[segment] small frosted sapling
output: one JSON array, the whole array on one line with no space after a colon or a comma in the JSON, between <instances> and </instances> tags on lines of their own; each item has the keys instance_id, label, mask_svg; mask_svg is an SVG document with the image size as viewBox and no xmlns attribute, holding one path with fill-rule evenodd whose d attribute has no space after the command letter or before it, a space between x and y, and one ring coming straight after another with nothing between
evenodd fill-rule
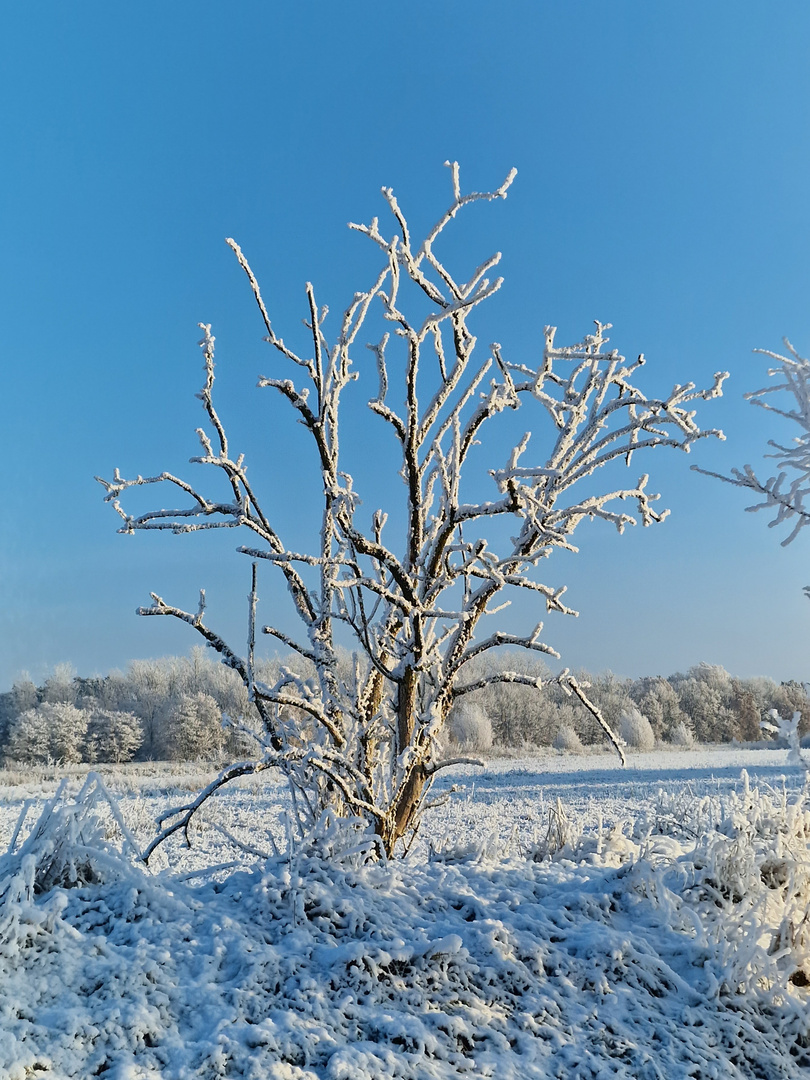
<instances>
[{"instance_id":1,"label":"small frosted sapling","mask_svg":"<svg viewBox=\"0 0 810 1080\"><path fill-rule=\"evenodd\" d=\"M544 611L575 614L563 601L564 587L541 580L537 568L557 549L575 550L571 536L583 522L599 521L617 529L662 521L645 474L624 483L613 478L614 467L669 446L685 451L708 434L695 422L695 404L721 395L722 373L703 391L687 382L652 396L640 385L644 356L629 362L608 344L606 323L574 345L559 345L555 330L527 313L529 349L515 357L496 343L481 351L469 324L474 312L501 288L498 252L458 272L438 251L445 233L470 206L505 200L516 171L491 191L463 193L457 164L450 164L452 198L434 226L418 241L391 188L382 189L392 230L376 219L352 227L377 250L380 271L328 329L327 309L318 305L311 284L306 286L308 344L294 349L277 333L250 265L236 242L228 242L247 278L279 370L259 381L304 429L312 446L313 483L310 498L320 504L320 524L307 551L294 550L283 538L286 522L278 505L264 502L242 455L234 454L214 400L214 335L203 325L205 381L200 394L207 425L198 431L202 452L191 461L226 480L224 499L171 472L101 481L123 524L120 531L238 529L249 539L237 550L252 563L247 650L240 653L206 622L204 593L195 612L154 595L142 615L171 617L189 624L242 679L265 727L265 756L224 771L212 788L165 820L159 840L184 826L206 796L233 777L277 766L292 785L302 830L327 810L365 819L388 855L416 829L434 777L445 764L442 735L452 711L468 694L500 682L541 687L543 679L507 669L474 674L485 654L508 647L558 656L542 638L542 621L525 633L504 632L499 614L511 595L527 595ZM358 379L371 383L369 439L379 439L380 459L393 447L390 505L369 512L360 500L368 458L352 463L339 435L358 420L343 392ZM260 629L298 656L269 683L256 676L257 565L269 567L284 580L301 632L296 637L272 624ZM121 504L131 488L160 484L176 493L180 503L136 515ZM564 693L590 711L621 755L620 741L578 681L566 671L556 678ZM339 641L352 638L355 664L341 668ZM511 423L511 449L497 449Z\"/></svg>"}]
</instances>

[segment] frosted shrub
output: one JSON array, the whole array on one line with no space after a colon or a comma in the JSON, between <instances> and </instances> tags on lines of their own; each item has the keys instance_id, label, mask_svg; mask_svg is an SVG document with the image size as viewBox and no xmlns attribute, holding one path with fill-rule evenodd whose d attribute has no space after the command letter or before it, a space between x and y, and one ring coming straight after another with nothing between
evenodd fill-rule
<instances>
[{"instance_id":1,"label":"frosted shrub","mask_svg":"<svg viewBox=\"0 0 810 1080\"><path fill-rule=\"evenodd\" d=\"M687 748L693 746L695 742L694 734L685 722L683 720L671 731L670 742L674 745Z\"/></svg>"},{"instance_id":2,"label":"frosted shrub","mask_svg":"<svg viewBox=\"0 0 810 1080\"><path fill-rule=\"evenodd\" d=\"M558 750L573 753L581 753L583 750L583 746L579 737L574 728L569 725L562 725L559 729L554 739L553 744L554 748Z\"/></svg>"},{"instance_id":3,"label":"frosted shrub","mask_svg":"<svg viewBox=\"0 0 810 1080\"><path fill-rule=\"evenodd\" d=\"M629 708L622 714L620 722L620 733L626 745L631 748L641 752L647 752L653 750L655 745L655 737L649 721L637 708Z\"/></svg>"},{"instance_id":4,"label":"frosted shrub","mask_svg":"<svg viewBox=\"0 0 810 1080\"><path fill-rule=\"evenodd\" d=\"M801 719L800 711L795 711L788 717L783 717L776 709L772 709L769 714L771 721L762 719L761 724L762 731L769 733L780 740L787 743L788 751L787 764L796 765L807 768L800 751L799 726Z\"/></svg>"},{"instance_id":5,"label":"frosted shrub","mask_svg":"<svg viewBox=\"0 0 810 1080\"><path fill-rule=\"evenodd\" d=\"M125 824L119 808L98 774L89 773L76 797L70 797L67 778L63 779L52 798L48 800L26 835L25 828L30 802L24 803L8 848L0 857L0 940L2 936L3 911L10 895L27 896L29 900L56 887L75 887L119 877L129 864L121 857L126 851L127 857L137 852L136 840ZM108 837L115 837L116 843L109 842Z\"/></svg>"},{"instance_id":6,"label":"frosted shrub","mask_svg":"<svg viewBox=\"0 0 810 1080\"><path fill-rule=\"evenodd\" d=\"M807 1074L807 989L810 966L806 928L810 813L774 791L707 797L714 810L702 814L693 790L668 806L679 835L651 835L647 822L629 832L623 818L593 825L554 797L531 817L538 831L521 853L503 864L504 841L480 828L468 846L443 844L427 858L374 865L375 844L362 819L323 814L310 836L246 873L227 875L145 874L130 862L134 846L121 826L114 803L96 779L78 799L60 798L0 863L0 1076L88 1077L102 1075L161 1076L331 1077L335 1080L459 1080L480 1077L681 1078L797 1080Z\"/></svg>"},{"instance_id":7,"label":"frosted shrub","mask_svg":"<svg viewBox=\"0 0 810 1080\"><path fill-rule=\"evenodd\" d=\"M725 807L726 817L700 839L693 859L699 874L691 896L708 937L718 943L728 986L737 993L761 995L776 1007L784 1007L791 986L810 986L810 937L807 913L810 900L810 860L807 853L810 836L810 810L804 792L791 802L785 792L763 791L751 785L744 771L742 792L734 792Z\"/></svg>"},{"instance_id":8,"label":"frosted shrub","mask_svg":"<svg viewBox=\"0 0 810 1080\"><path fill-rule=\"evenodd\" d=\"M575 849L582 839L582 826L580 822L570 817L559 797L557 797L555 804L549 807L548 814L548 823L545 835L537 838L530 852L533 861L542 861Z\"/></svg>"},{"instance_id":9,"label":"frosted shrub","mask_svg":"<svg viewBox=\"0 0 810 1080\"><path fill-rule=\"evenodd\" d=\"M451 740L455 745L466 750L487 750L491 748L493 741L491 724L487 713L480 704L463 701L455 706L449 717L449 732Z\"/></svg>"}]
</instances>

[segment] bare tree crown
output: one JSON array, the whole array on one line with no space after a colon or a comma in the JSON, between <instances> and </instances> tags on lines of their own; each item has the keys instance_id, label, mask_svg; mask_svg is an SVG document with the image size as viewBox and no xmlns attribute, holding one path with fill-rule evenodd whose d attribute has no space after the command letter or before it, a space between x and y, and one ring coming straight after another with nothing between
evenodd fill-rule
<instances>
[{"instance_id":1,"label":"bare tree crown","mask_svg":"<svg viewBox=\"0 0 810 1080\"><path fill-rule=\"evenodd\" d=\"M382 191L394 224L393 236L383 232L378 219L351 227L378 247L383 265L369 289L356 293L330 336L311 284L306 287L311 352L300 356L276 333L249 262L233 239L228 241L249 281L271 345L287 368L277 377L261 377L258 385L280 394L312 438L322 482L321 532L309 553L289 550L272 509L260 505L241 457L234 458L214 402L214 340L210 326L202 324L206 382L200 394L208 426L197 430L203 452L191 461L224 472L232 496L220 502L173 473L100 482L123 520L122 533L165 528L180 533L212 528L241 528L252 536L239 550L253 561L248 649L243 657L205 623L204 592L196 613L175 607L158 596L139 614L172 616L188 623L243 677L268 733L265 758L243 769L280 765L290 778L300 815L314 818L326 806L364 817L373 825L387 853L415 829L437 769L437 740L455 700L493 682L538 682L510 670L476 676L476 659L504 645L558 656L541 638L542 622L524 636L489 629L512 589L528 591L544 609L576 614L562 602L563 590L538 581L535 568L558 547L575 550L571 537L582 520L600 519L618 528L663 520L643 474L634 484L598 490L580 483L615 461L630 464L635 454L666 446L688 451L695 440L721 432L698 428L694 404L721 395L724 372L705 390L678 383L667 396L649 398L636 381L645 357L629 362L608 346L605 323L573 347L557 345L553 326L538 331L536 358L509 359L496 342L482 357L468 323L473 310L501 288L498 252L461 277L443 262L435 248L460 211L472 203L506 199L515 170L493 191L462 194L458 164L449 164L452 182L452 202L423 240L416 242L391 188ZM357 340L376 310L385 329L370 345L378 386L367 407L385 423L399 448L406 524L404 536L389 538L383 507L364 525L359 494L341 459L339 437L343 391L366 365L354 363ZM257 563L270 563L283 575L303 631L297 640L269 624L261 630L292 650L302 661L269 686L255 678L253 659L257 597ZM461 481L470 453L499 413L530 409L507 458L491 468L491 498L473 498ZM182 497L181 506L132 516L120 501L132 486L166 484ZM341 672L335 636L338 627L347 628L356 644L353 669ZM619 741L574 678L563 672L560 684L591 709L621 754ZM515 535L506 541L492 525L499 518L513 518Z\"/></svg>"}]
</instances>

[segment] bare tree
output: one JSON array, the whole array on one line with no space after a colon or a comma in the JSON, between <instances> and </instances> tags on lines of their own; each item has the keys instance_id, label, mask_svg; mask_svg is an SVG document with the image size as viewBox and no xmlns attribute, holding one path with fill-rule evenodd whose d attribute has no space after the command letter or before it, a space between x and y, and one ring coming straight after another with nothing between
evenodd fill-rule
<instances>
[{"instance_id":1,"label":"bare tree","mask_svg":"<svg viewBox=\"0 0 810 1080\"><path fill-rule=\"evenodd\" d=\"M524 636L490 628L511 591L527 592L548 610L574 614L562 601L563 589L538 581L534 569L556 548L575 550L570 537L581 521L599 519L622 531L628 524L660 522L645 476L627 486L582 484L603 466L630 461L635 453L668 446L686 451L705 434L695 423L694 402L720 396L724 373L706 391L679 384L663 397L650 397L635 384L645 357L629 363L608 345L604 323L577 345L558 346L553 326L537 332L537 357L510 361L496 343L480 361L468 322L473 310L500 289L503 279L489 277L501 257L497 253L460 278L440 259L436 244L459 213L471 204L506 198L515 171L494 191L462 194L457 164L451 164L452 201L422 242L416 242L391 188L382 190L396 230L392 237L378 223L351 226L380 250L383 266L369 289L355 294L330 339L311 284L306 286L310 355L297 353L276 333L252 270L236 242L228 240L249 281L271 345L288 370L258 382L281 396L310 435L319 472L316 497L323 499L320 534L311 552L294 552L282 539L279 522L257 496L242 456L234 456L213 400L214 336L202 323L206 381L200 395L210 429L198 431L203 453L191 460L225 475L231 495L220 502L173 473L100 482L124 522L120 531L240 528L253 536L239 551L253 561L248 652L241 656L206 623L204 592L196 612L177 607L158 596L140 614L169 616L190 624L242 677L261 715L268 739L264 760L227 770L211 789L246 771L280 765L290 778L301 816L316 817L325 805L369 820L388 854L416 828L433 778L444 764L435 748L454 701L495 682L540 685L539 679L506 670L470 677L471 662L504 645L557 656L541 639L542 622ZM379 386L367 406L383 421L400 452L405 534L389 539L382 508L363 523L358 491L340 456L339 436L343 391L358 377L353 358L360 331L370 328L376 311L384 323L371 348ZM283 575L303 630L301 641L270 625L262 631L295 651L303 667L285 667L272 685L255 678L254 649L258 562L270 563ZM490 472L491 496L485 499L473 449L500 413L531 409L510 453ZM187 500L181 507L132 515L120 503L128 488L166 484ZM566 692L591 710L621 755L619 741L576 679L565 672L559 679ZM341 677L336 640L338 628L351 632L356 650L354 669ZM200 801L196 800L165 827L163 835L183 826ZM496 522L515 518L515 536L504 540ZM545 447L533 454L529 432L544 429ZM635 502L636 513L617 507Z\"/></svg>"}]
</instances>

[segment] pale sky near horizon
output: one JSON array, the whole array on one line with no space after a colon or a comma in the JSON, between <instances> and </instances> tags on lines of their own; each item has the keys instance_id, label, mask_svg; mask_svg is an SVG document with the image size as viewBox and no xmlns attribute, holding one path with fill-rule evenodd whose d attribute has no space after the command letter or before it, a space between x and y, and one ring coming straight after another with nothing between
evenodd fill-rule
<instances>
[{"instance_id":1,"label":"pale sky near horizon","mask_svg":"<svg viewBox=\"0 0 810 1080\"><path fill-rule=\"evenodd\" d=\"M3 454L0 487L0 691L26 670L37 680L64 660L86 675L125 666L129 659L185 652L198 641L187 626L133 614L152 589L182 606L195 606L198 588L208 588L210 622L243 640L249 568L233 536L124 536L93 475L190 471L200 417L199 321L214 324L223 416L266 482L285 534L304 547L315 520L301 491L313 476L293 460L296 433L255 386L257 375L276 373L247 284L222 238L235 236L255 266L279 332L294 337L305 313L304 281L337 313L377 270L373 251L344 225L385 213L379 187L391 184L418 229L432 223L449 200L446 158L459 160L465 187L495 187L514 165L520 171L506 202L480 207L458 226L449 249L474 265L498 248L505 286L477 326L482 342L500 340L511 359L536 355L544 323L556 324L560 341L578 341L596 319L613 324L612 343L625 355L646 354L645 387L662 392L687 379L708 386L715 370L731 371L725 398L700 408L700 423L724 428L728 441L700 443L689 456L662 453L632 463L673 512L663 525L618 536L599 523L579 530L580 555L555 555L541 570L547 584L564 584L580 618L548 617L544 636L570 667L632 675L674 672L704 660L743 676L808 679L810 539L782 548L765 515L745 514L746 494L688 471L692 462L718 471L761 461L767 440L793 434L741 398L767 382L767 363L753 348L779 349L784 334L806 355L810 347L807 174L810 163L810 9L805 2L599 2L409 0L405 3L284 4L268 0L64 4L7 5L0 17L0 180ZM261 618L285 624L285 592L269 573L261 579ZM379 431L369 424L349 437L372 448ZM537 616L519 610L512 627L534 625Z\"/></svg>"}]
</instances>

